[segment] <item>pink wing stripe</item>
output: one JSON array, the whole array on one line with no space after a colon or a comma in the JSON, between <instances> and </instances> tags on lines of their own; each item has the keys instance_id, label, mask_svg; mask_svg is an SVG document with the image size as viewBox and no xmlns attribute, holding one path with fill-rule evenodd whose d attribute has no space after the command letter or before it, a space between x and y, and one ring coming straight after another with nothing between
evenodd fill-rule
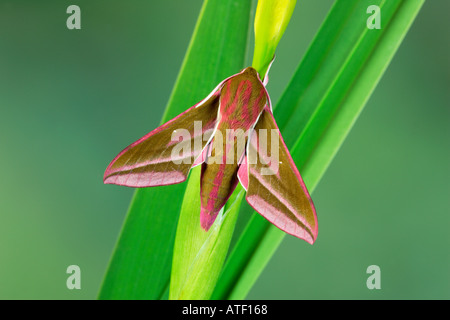
<instances>
[{"instance_id":1,"label":"pink wing stripe","mask_svg":"<svg viewBox=\"0 0 450 320\"><path fill-rule=\"evenodd\" d=\"M106 178L104 182L108 184L113 184L126 186L133 187L140 187L161 186L165 185L178 183L182 182L187 179L182 172L174 171L168 172L150 172L130 173L126 175L114 175Z\"/></svg>"},{"instance_id":2,"label":"pink wing stripe","mask_svg":"<svg viewBox=\"0 0 450 320\"><path fill-rule=\"evenodd\" d=\"M303 239L309 243L313 245L314 240L308 232L293 221L289 219L281 212L276 208L266 201L258 196L253 195L246 198L250 205L270 222L277 226L282 230L292 235Z\"/></svg>"},{"instance_id":3,"label":"pink wing stripe","mask_svg":"<svg viewBox=\"0 0 450 320\"><path fill-rule=\"evenodd\" d=\"M211 213L210 211L202 206L201 208L200 217L200 223L202 228L206 231L208 231L213 224L220 210L212 214Z\"/></svg>"},{"instance_id":4,"label":"pink wing stripe","mask_svg":"<svg viewBox=\"0 0 450 320\"><path fill-rule=\"evenodd\" d=\"M238 170L238 178L241 184L246 191L248 190L249 178L248 173L248 169L247 156L245 156Z\"/></svg>"}]
</instances>

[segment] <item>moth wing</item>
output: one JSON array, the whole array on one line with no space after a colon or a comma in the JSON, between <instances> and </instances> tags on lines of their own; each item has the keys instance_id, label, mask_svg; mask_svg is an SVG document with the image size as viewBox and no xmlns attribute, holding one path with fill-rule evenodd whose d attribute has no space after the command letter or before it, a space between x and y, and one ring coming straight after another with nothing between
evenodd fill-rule
<instances>
[{"instance_id":1,"label":"moth wing","mask_svg":"<svg viewBox=\"0 0 450 320\"><path fill-rule=\"evenodd\" d=\"M215 128L219 104L220 89L216 88L207 98L166 123L157 128L130 145L116 156L106 169L104 176L104 183L135 187L145 187L166 185L178 183L185 181L191 168L203 162L205 154L204 150Z\"/></svg>"},{"instance_id":2,"label":"moth wing","mask_svg":"<svg viewBox=\"0 0 450 320\"><path fill-rule=\"evenodd\" d=\"M267 106L263 111L249 138L247 146L247 168L240 168L238 174L240 181L247 190L246 200L254 209L274 225L286 232L312 244L317 237L318 229L316 212L312 201L307 189L283 140L272 113ZM247 174L248 178L244 179Z\"/></svg>"},{"instance_id":3,"label":"moth wing","mask_svg":"<svg viewBox=\"0 0 450 320\"><path fill-rule=\"evenodd\" d=\"M240 183L247 192L248 189L249 178L248 171L248 162L246 154L240 164L237 175Z\"/></svg>"}]
</instances>

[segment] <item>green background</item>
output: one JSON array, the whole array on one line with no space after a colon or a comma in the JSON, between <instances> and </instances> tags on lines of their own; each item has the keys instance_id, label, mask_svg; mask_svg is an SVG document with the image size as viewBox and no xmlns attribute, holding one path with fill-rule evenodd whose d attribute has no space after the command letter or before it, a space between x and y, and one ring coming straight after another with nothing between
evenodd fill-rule
<instances>
[{"instance_id":1,"label":"green background","mask_svg":"<svg viewBox=\"0 0 450 320\"><path fill-rule=\"evenodd\" d=\"M0 184L0 299L95 299L133 192L130 188L102 184L104 168L120 150L158 125L178 72L201 6L201 0L139 1L38 1L0 0L0 165L2 169ZM248 296L252 299L450 299L450 200L449 105L450 57L448 16L450 1L427 1L359 119L313 195L319 219L319 238L313 246L290 236L286 238ZM273 103L277 101L331 5L332 0L300 0L277 51L277 59L272 68L268 87ZM381 267L381 290L370 290L366 288L367 267L374 264ZM72 4L80 5L82 30L68 30L66 8ZM81 267L81 290L68 290L66 269L71 263Z\"/></svg>"}]
</instances>

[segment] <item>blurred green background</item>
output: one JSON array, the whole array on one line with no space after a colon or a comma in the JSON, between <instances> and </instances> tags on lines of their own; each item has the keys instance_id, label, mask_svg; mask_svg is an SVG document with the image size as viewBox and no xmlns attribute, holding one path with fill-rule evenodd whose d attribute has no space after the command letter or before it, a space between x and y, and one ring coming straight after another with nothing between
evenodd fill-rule
<instances>
[{"instance_id":1,"label":"blurred green background","mask_svg":"<svg viewBox=\"0 0 450 320\"><path fill-rule=\"evenodd\" d=\"M102 183L104 168L120 150L158 125L178 72L201 6L201 0L139 1L40 1L0 0L0 164L3 169L0 185L0 299L95 299L134 190ZM427 1L391 64L343 146L313 195L319 218L319 237L313 247L291 236L286 238L249 295L249 299L450 299L450 194L449 147L450 57L448 16L450 1ZM332 0L299 0L290 24L277 50L277 59L271 70L269 88L273 102L277 101L331 5ZM73 3L81 7L81 30L68 30L66 8ZM66 269L71 263L81 267L81 290L68 290ZM381 267L381 290L368 290L366 268L373 264Z\"/></svg>"}]
</instances>

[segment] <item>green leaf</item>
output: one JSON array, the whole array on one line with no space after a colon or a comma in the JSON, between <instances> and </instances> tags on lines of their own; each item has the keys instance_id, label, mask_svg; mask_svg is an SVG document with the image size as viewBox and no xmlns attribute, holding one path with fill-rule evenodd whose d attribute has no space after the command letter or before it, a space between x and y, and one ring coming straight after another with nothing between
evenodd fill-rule
<instances>
[{"instance_id":1,"label":"green leaf","mask_svg":"<svg viewBox=\"0 0 450 320\"><path fill-rule=\"evenodd\" d=\"M285 140L309 190L313 191L359 115L399 46L425 0L337 0L299 66L275 110L275 117ZM212 297L216 299L243 299L246 295L283 239L286 235L257 214L253 214L252 218L241 235L228 260ZM366 12L368 5L378 5L381 9L381 29L368 29L365 22L369 16Z\"/></svg>"},{"instance_id":2,"label":"green leaf","mask_svg":"<svg viewBox=\"0 0 450 320\"><path fill-rule=\"evenodd\" d=\"M169 281L174 242L174 238L186 183L154 188L144 188L136 190L104 280L99 296L100 299L158 299L164 297ZM243 65L247 43L247 33L251 2L235 0L205 0L198 21L165 113L162 122L166 122L202 99L222 80L232 74L239 72ZM243 32L230 32L230 30L243 30Z\"/></svg>"},{"instance_id":3,"label":"green leaf","mask_svg":"<svg viewBox=\"0 0 450 320\"><path fill-rule=\"evenodd\" d=\"M232 207L236 194L229 199L227 209L220 214L208 232L202 229L200 225L200 167L192 169L180 214L180 220L176 235L169 295L169 299L208 299L211 295L221 271L229 246L237 217L239 206L235 208ZM250 24L252 1L233 1L235 8L232 13L236 16L233 23L233 27L228 30L229 34L225 37L239 38L240 40L228 44L232 49L224 52L230 53L241 70L244 66L247 47L248 31ZM228 69L229 73L220 81L240 70Z\"/></svg>"}]
</instances>

